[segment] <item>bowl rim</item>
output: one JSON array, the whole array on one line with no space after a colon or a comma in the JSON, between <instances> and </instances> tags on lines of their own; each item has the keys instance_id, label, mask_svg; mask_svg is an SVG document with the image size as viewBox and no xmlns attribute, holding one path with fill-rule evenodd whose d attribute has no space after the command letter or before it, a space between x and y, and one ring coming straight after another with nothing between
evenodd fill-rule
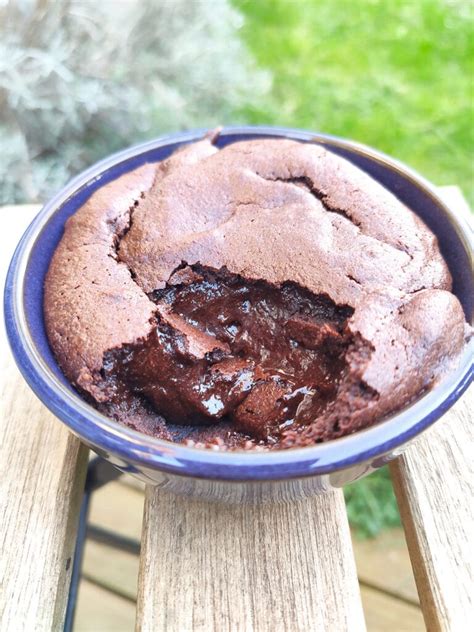
<instances>
[{"instance_id":1,"label":"bowl rim","mask_svg":"<svg viewBox=\"0 0 474 632\"><path fill-rule=\"evenodd\" d=\"M432 389L410 405L374 426L341 438L312 446L272 451L243 451L227 452L192 447L152 437L124 426L100 413L58 380L45 363L33 340L28 328L23 301L25 272L33 246L52 215L84 186L94 180L99 180L104 172L145 152L178 142L195 142L210 130L198 129L163 136L118 152L96 163L73 179L45 205L26 230L15 251L6 278L4 300L6 329L12 352L23 376L43 403L80 438L90 445L123 460L126 465L138 466L185 476L233 481L256 481L290 479L331 473L390 453L393 457L399 448L432 424L450 408L466 389L473 378L472 344L466 345L457 368ZM474 239L465 218L457 215L438 195L433 185L409 167L383 153L357 142L330 135L297 129L265 126L222 127L220 136L271 136L316 143L349 150L382 164L402 176L431 197L448 218L468 253L474 249Z\"/></svg>"}]
</instances>

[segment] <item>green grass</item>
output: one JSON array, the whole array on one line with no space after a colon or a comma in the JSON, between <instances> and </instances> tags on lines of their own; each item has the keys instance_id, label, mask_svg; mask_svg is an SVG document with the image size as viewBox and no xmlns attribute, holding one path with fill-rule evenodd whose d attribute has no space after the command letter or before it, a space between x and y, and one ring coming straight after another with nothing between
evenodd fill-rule
<instances>
[{"instance_id":1,"label":"green grass","mask_svg":"<svg viewBox=\"0 0 474 632\"><path fill-rule=\"evenodd\" d=\"M301 127L354 139L373 146L407 163L437 184L459 184L472 203L474 199L473 180L473 29L471 1L447 0L235 0L235 5L243 12L245 19L242 35L259 65L270 70L274 77L272 92L257 108L247 108L240 114L250 123ZM399 524L399 516L387 468L345 488L349 518L359 535L372 536L385 527Z\"/></svg>"},{"instance_id":2,"label":"green grass","mask_svg":"<svg viewBox=\"0 0 474 632\"><path fill-rule=\"evenodd\" d=\"M273 71L274 83L271 96L256 109L246 109L243 116L251 123L267 123L306 128L351 138L373 146L406 162L437 184L459 184L470 200L474 201L473 176L473 42L472 3L468 0L297 0L234 0L246 18L242 34L259 65Z\"/></svg>"}]
</instances>

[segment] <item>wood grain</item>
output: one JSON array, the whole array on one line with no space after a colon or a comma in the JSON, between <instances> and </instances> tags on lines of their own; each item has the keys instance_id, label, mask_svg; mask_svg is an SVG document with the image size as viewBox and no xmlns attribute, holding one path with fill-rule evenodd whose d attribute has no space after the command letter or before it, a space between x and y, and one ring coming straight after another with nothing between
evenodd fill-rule
<instances>
[{"instance_id":1,"label":"wood grain","mask_svg":"<svg viewBox=\"0 0 474 632\"><path fill-rule=\"evenodd\" d=\"M365 628L350 535L342 492L335 492L293 504L239 505L225 505L180 499L148 486L146 492L137 609L137 630L174 632L227 631L326 631L331 630L356 632Z\"/></svg>"},{"instance_id":2,"label":"wood grain","mask_svg":"<svg viewBox=\"0 0 474 632\"><path fill-rule=\"evenodd\" d=\"M1 361L9 363L2 371L2 422L0 426L0 474L1 496L0 530L1 546L0 575L3 584L0 599L0 629L5 631L58 630L62 627L72 566L77 521L87 465L87 449L38 401L16 369L3 341Z\"/></svg>"},{"instance_id":3,"label":"wood grain","mask_svg":"<svg viewBox=\"0 0 474 632\"><path fill-rule=\"evenodd\" d=\"M474 477L472 468L473 462L473 405L474 387L431 429L425 433L398 459L391 466L391 472L404 526L421 604L427 628L431 632L455 632L465 630L467 623L474 615L474 551L472 545L474 530Z\"/></svg>"}]
</instances>

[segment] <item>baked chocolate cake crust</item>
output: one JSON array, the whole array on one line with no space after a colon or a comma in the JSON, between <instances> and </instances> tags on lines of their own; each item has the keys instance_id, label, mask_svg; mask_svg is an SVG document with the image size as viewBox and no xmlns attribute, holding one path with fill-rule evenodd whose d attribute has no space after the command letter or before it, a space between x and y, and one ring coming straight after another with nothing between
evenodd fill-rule
<instances>
[{"instance_id":1,"label":"baked chocolate cake crust","mask_svg":"<svg viewBox=\"0 0 474 632\"><path fill-rule=\"evenodd\" d=\"M210 137L176 152L165 162L146 165L99 189L69 221L50 266L45 285L45 320L50 343L66 376L99 410L136 429L165 439L225 449L305 446L349 434L377 422L421 394L454 365L463 347L466 328L462 307L452 293L449 272L434 237L421 220L378 183L350 163L318 146L279 139L238 142L219 151Z\"/></svg>"}]
</instances>

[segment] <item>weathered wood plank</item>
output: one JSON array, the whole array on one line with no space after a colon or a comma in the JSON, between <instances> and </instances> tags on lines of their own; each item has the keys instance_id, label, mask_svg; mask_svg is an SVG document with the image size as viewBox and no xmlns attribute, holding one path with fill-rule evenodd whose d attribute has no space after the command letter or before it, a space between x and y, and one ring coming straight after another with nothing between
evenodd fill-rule
<instances>
[{"instance_id":1,"label":"weathered wood plank","mask_svg":"<svg viewBox=\"0 0 474 632\"><path fill-rule=\"evenodd\" d=\"M136 590L138 571L138 557L111 548L105 545L89 541L86 546L82 575L112 592L130 599L136 599ZM415 632L424 630L423 618L420 607L379 590L362 584L361 591L363 608L369 632ZM383 559L382 545L391 543L392 537L388 542L382 537L379 546L379 538L367 541L368 559L367 567L370 571L370 582L376 586L388 577L391 590L391 578L396 577L401 570L401 576L410 575L414 585L410 562L407 554L402 567L389 552L382 570L377 563L370 565L373 554L370 550L371 545L375 548L375 557ZM84 605L84 620L93 621L85 603ZM387 573L387 565L391 571Z\"/></svg>"},{"instance_id":2,"label":"weathered wood plank","mask_svg":"<svg viewBox=\"0 0 474 632\"><path fill-rule=\"evenodd\" d=\"M87 461L87 450L39 401L30 390L14 365L3 338L1 343L2 369L2 422L0 426L0 479L1 491L0 536L1 540L0 573L3 583L0 598L0 629L7 631L38 630L56 630L61 628L64 615L72 566L77 520L84 483Z\"/></svg>"},{"instance_id":3,"label":"weathered wood plank","mask_svg":"<svg viewBox=\"0 0 474 632\"><path fill-rule=\"evenodd\" d=\"M430 631L442 631L449 632L466 629L466 623L474 613L474 572L472 538L474 531L474 518L473 503L474 497L473 454L473 405L474 387L434 426L425 433L398 459L390 467L404 526L421 604L427 627Z\"/></svg>"},{"instance_id":4,"label":"weathered wood plank","mask_svg":"<svg viewBox=\"0 0 474 632\"><path fill-rule=\"evenodd\" d=\"M352 538L359 580L363 582L362 591L362 598L369 631L399 632L400 629L411 630L423 629L421 612L418 608L417 622L421 621L421 627L413 627L414 615L413 607L399 599L409 600L416 604L418 597L403 529L395 528L383 532L374 539L364 539ZM128 493L127 477L125 476L98 491L92 502L90 518L92 524L118 531L123 535L135 539L140 538L143 504L143 493ZM112 548L104 544L88 541L85 550L83 566L83 574L117 594L136 599L139 557ZM378 594L385 591L385 597Z\"/></svg>"},{"instance_id":5,"label":"weathered wood plank","mask_svg":"<svg viewBox=\"0 0 474 632\"><path fill-rule=\"evenodd\" d=\"M146 492L137 610L137 629L143 631L243 631L250 630L258 632L279 630L304 631L335 630L356 632L365 628L346 512L342 492L333 493L296 503L253 506L245 505L223 505L190 500L186 501L149 487Z\"/></svg>"},{"instance_id":6,"label":"weathered wood plank","mask_svg":"<svg viewBox=\"0 0 474 632\"><path fill-rule=\"evenodd\" d=\"M89 541L86 546L83 569L83 575L115 594L123 596L129 599L136 599L136 593L138 570L138 557L109 548L105 545ZM424 630L423 617L419 607L386 593L382 590L362 585L361 592L364 612L369 632L415 632ZM370 580L373 585L378 585L379 581L389 577L396 576L399 570L399 565L392 566L393 559L390 555L381 574L376 566L372 568L373 572L370 576ZM410 574L414 585L410 562L406 558L406 567L402 568L402 575ZM92 620L86 604L84 604L84 619L88 621ZM377 548L378 538L367 542ZM391 572L387 573L387 563ZM380 550L380 558L384 557Z\"/></svg>"}]
</instances>

